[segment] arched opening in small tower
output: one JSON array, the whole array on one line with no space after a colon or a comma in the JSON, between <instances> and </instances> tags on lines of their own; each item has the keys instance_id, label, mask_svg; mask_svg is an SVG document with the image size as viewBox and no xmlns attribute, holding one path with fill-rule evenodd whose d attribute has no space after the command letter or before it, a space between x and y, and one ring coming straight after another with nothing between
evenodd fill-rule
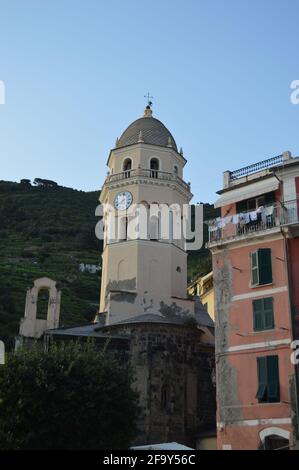
<instances>
[{"instance_id":1,"label":"arched opening in small tower","mask_svg":"<svg viewBox=\"0 0 299 470\"><path fill-rule=\"evenodd\" d=\"M132 160L130 158L126 158L124 161L123 166L123 172L125 172L125 177L130 177L130 171L132 168Z\"/></svg>"},{"instance_id":2,"label":"arched opening in small tower","mask_svg":"<svg viewBox=\"0 0 299 470\"><path fill-rule=\"evenodd\" d=\"M36 318L46 320L47 318L48 311L49 297L49 291L47 288L43 288L39 290L37 302L37 311Z\"/></svg>"},{"instance_id":3,"label":"arched opening in small tower","mask_svg":"<svg viewBox=\"0 0 299 470\"><path fill-rule=\"evenodd\" d=\"M151 176L153 178L158 178L159 164L159 160L157 158L153 158L150 160L150 164Z\"/></svg>"},{"instance_id":4,"label":"arched opening in small tower","mask_svg":"<svg viewBox=\"0 0 299 470\"><path fill-rule=\"evenodd\" d=\"M174 169L174 173L177 177L178 173L178 168L175 164Z\"/></svg>"}]
</instances>

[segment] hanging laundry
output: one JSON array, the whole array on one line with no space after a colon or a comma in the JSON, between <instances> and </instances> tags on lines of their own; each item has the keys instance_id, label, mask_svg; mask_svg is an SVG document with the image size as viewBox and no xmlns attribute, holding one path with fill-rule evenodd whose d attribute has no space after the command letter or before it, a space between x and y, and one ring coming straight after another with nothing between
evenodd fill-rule
<instances>
[{"instance_id":1,"label":"hanging laundry","mask_svg":"<svg viewBox=\"0 0 299 470\"><path fill-rule=\"evenodd\" d=\"M244 212L246 213L241 213L239 214L240 218L240 223L243 224L248 224L250 221L250 217L249 212Z\"/></svg>"},{"instance_id":2,"label":"hanging laundry","mask_svg":"<svg viewBox=\"0 0 299 470\"><path fill-rule=\"evenodd\" d=\"M228 225L226 224L231 223L232 219L232 216L227 216L222 219L224 224L224 225Z\"/></svg>"},{"instance_id":3,"label":"hanging laundry","mask_svg":"<svg viewBox=\"0 0 299 470\"><path fill-rule=\"evenodd\" d=\"M221 229L225 227L225 224L222 218L220 217L219 217L216 219L216 223L217 227Z\"/></svg>"},{"instance_id":4,"label":"hanging laundry","mask_svg":"<svg viewBox=\"0 0 299 470\"><path fill-rule=\"evenodd\" d=\"M257 221L258 217L258 212L256 211L252 211L248 214L250 215L250 220L253 221Z\"/></svg>"},{"instance_id":5,"label":"hanging laundry","mask_svg":"<svg viewBox=\"0 0 299 470\"><path fill-rule=\"evenodd\" d=\"M234 224L238 224L240 220L240 214L236 214L232 216L232 223Z\"/></svg>"},{"instance_id":6,"label":"hanging laundry","mask_svg":"<svg viewBox=\"0 0 299 470\"><path fill-rule=\"evenodd\" d=\"M246 213L245 214L245 218L244 216L245 222L246 224L250 223L250 213L248 212Z\"/></svg>"},{"instance_id":7,"label":"hanging laundry","mask_svg":"<svg viewBox=\"0 0 299 470\"><path fill-rule=\"evenodd\" d=\"M274 210L274 206L272 205L273 206L269 206L264 208L264 212L266 216L266 217L274 215L273 214Z\"/></svg>"},{"instance_id":8,"label":"hanging laundry","mask_svg":"<svg viewBox=\"0 0 299 470\"><path fill-rule=\"evenodd\" d=\"M218 229L219 228L215 225L209 225L208 227L208 231L211 232L217 231Z\"/></svg>"}]
</instances>

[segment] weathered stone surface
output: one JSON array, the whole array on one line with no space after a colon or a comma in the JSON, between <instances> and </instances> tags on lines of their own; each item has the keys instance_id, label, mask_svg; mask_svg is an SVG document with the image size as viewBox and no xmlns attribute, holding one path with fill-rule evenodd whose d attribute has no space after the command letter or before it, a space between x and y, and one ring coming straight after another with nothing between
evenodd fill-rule
<instances>
[{"instance_id":1,"label":"weathered stone surface","mask_svg":"<svg viewBox=\"0 0 299 470\"><path fill-rule=\"evenodd\" d=\"M140 444L159 442L176 441L190 445L195 445L195 436L201 431L215 427L216 404L215 397L214 364L214 346L201 343L200 338L201 333L197 328L178 325L148 324L138 324L116 325L109 328L111 334L129 335L130 339L130 346L129 359L135 375L135 381L134 385L140 394L140 403L142 412L138 425L138 436L135 443Z\"/></svg>"},{"instance_id":2,"label":"weathered stone surface","mask_svg":"<svg viewBox=\"0 0 299 470\"><path fill-rule=\"evenodd\" d=\"M153 321L153 315L145 315L146 321L132 321L107 326L89 325L81 327L48 331L46 335L51 337L58 341L64 341L76 338L85 341L91 336L99 347L105 346L108 353L124 365L130 365L133 371L135 380L133 386L139 392L141 412L138 424L138 431L136 440L133 444L148 444L158 442L177 441L186 445L195 446L196 436L201 432L215 427L216 411L214 358L214 345L202 341L203 332L199 327L179 324L175 324Z\"/></svg>"}]
</instances>

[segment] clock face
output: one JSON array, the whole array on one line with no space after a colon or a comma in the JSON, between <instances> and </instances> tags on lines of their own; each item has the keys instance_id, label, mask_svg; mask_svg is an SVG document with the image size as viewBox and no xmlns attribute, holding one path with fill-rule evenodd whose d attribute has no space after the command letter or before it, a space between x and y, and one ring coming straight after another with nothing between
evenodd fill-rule
<instances>
[{"instance_id":1,"label":"clock face","mask_svg":"<svg viewBox=\"0 0 299 470\"><path fill-rule=\"evenodd\" d=\"M121 192L117 194L114 200L114 205L117 210L125 210L129 208L129 207L132 203L133 197L131 193L127 191L123 192Z\"/></svg>"}]
</instances>

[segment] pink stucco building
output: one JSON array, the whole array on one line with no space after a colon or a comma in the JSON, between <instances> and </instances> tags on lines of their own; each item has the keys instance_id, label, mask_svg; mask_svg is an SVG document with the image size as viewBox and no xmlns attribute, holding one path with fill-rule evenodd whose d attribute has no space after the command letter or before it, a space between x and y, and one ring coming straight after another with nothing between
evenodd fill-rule
<instances>
[{"instance_id":1,"label":"pink stucco building","mask_svg":"<svg viewBox=\"0 0 299 470\"><path fill-rule=\"evenodd\" d=\"M209 222L209 247L212 252L215 294L217 388L217 437L219 449L295 448L297 439L298 397L297 367L291 361L291 344L298 336L299 296L299 157L293 159L289 152L233 172L224 172L224 183L215 206L221 208L221 217Z\"/></svg>"}]
</instances>

